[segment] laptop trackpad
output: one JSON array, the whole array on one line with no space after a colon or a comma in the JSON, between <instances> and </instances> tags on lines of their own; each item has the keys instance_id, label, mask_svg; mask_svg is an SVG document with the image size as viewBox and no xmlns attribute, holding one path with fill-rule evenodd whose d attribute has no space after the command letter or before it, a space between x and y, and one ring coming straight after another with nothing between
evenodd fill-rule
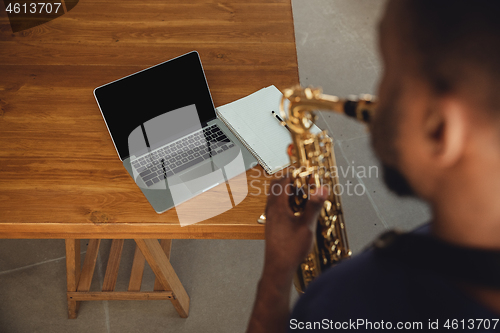
<instances>
[{"instance_id":1,"label":"laptop trackpad","mask_svg":"<svg viewBox=\"0 0 500 333\"><path fill-rule=\"evenodd\" d=\"M215 166L210 162L206 162L198 166L193 170L179 176L186 186L193 194L197 194L209 189L225 181L221 168L214 170Z\"/></svg>"}]
</instances>

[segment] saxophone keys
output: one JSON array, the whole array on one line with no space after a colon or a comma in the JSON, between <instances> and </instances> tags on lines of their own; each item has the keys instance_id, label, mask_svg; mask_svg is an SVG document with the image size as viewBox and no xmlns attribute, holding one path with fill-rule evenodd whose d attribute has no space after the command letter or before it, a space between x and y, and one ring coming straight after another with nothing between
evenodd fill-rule
<instances>
[{"instance_id":1,"label":"saxophone keys","mask_svg":"<svg viewBox=\"0 0 500 333\"><path fill-rule=\"evenodd\" d=\"M328 212L329 212L332 206L332 205L331 201L327 200L325 200L324 205L325 210Z\"/></svg>"}]
</instances>

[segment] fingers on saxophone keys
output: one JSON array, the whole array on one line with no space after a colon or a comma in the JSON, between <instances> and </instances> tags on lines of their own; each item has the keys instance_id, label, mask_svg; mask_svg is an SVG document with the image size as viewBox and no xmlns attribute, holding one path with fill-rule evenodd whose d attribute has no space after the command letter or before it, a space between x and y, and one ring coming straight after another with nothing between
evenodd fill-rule
<instances>
[{"instance_id":1,"label":"fingers on saxophone keys","mask_svg":"<svg viewBox=\"0 0 500 333\"><path fill-rule=\"evenodd\" d=\"M304 215L305 220L310 222L312 221L316 221L318 217L320 211L324 203L327 198L329 193L329 189L325 186L322 186L310 192L310 199L307 203L305 208Z\"/></svg>"},{"instance_id":2,"label":"fingers on saxophone keys","mask_svg":"<svg viewBox=\"0 0 500 333\"><path fill-rule=\"evenodd\" d=\"M313 205L317 205L318 207L322 206L324 201L328 198L329 194L329 188L326 186L321 186L317 188L316 188L310 192L310 201Z\"/></svg>"}]
</instances>

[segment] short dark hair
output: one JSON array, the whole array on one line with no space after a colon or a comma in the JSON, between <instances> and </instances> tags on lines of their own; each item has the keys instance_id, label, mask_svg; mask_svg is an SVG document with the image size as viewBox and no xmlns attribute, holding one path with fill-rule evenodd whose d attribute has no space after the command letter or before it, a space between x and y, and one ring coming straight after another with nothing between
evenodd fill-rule
<instances>
[{"instance_id":1,"label":"short dark hair","mask_svg":"<svg viewBox=\"0 0 500 333\"><path fill-rule=\"evenodd\" d=\"M484 98L490 108L499 110L500 106L500 98L496 97L500 89L500 0L392 0L406 2L400 7L403 12L397 22L406 27L401 30L410 52L415 52L417 63L417 71L436 93L443 94L456 91L461 88L480 84L486 87Z\"/></svg>"}]
</instances>

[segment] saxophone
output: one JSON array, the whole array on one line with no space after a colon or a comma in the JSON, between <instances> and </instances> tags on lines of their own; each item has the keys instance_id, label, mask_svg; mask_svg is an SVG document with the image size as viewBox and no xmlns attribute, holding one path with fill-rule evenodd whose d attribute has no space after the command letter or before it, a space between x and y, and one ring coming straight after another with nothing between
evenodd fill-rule
<instances>
[{"instance_id":1,"label":"saxophone","mask_svg":"<svg viewBox=\"0 0 500 333\"><path fill-rule=\"evenodd\" d=\"M291 174L295 191L294 195L290 196L290 206L295 215L299 216L303 211L308 198L310 189L321 186L327 186L330 191L318 218L315 241L312 250L298 268L294 281L295 287L299 292L303 292L309 283L324 270L351 256L351 252L348 243L339 188L339 184L333 147L333 141L327 134L326 130L315 134L310 131L316 119L315 110L329 110L347 115L365 123L369 123L376 105L371 95L362 95L358 98L345 99L323 94L320 89L304 88L298 86L285 90L280 105L280 113L283 120L282 125L287 127L291 134L293 143L288 147L288 153L293 170Z\"/></svg>"}]
</instances>

